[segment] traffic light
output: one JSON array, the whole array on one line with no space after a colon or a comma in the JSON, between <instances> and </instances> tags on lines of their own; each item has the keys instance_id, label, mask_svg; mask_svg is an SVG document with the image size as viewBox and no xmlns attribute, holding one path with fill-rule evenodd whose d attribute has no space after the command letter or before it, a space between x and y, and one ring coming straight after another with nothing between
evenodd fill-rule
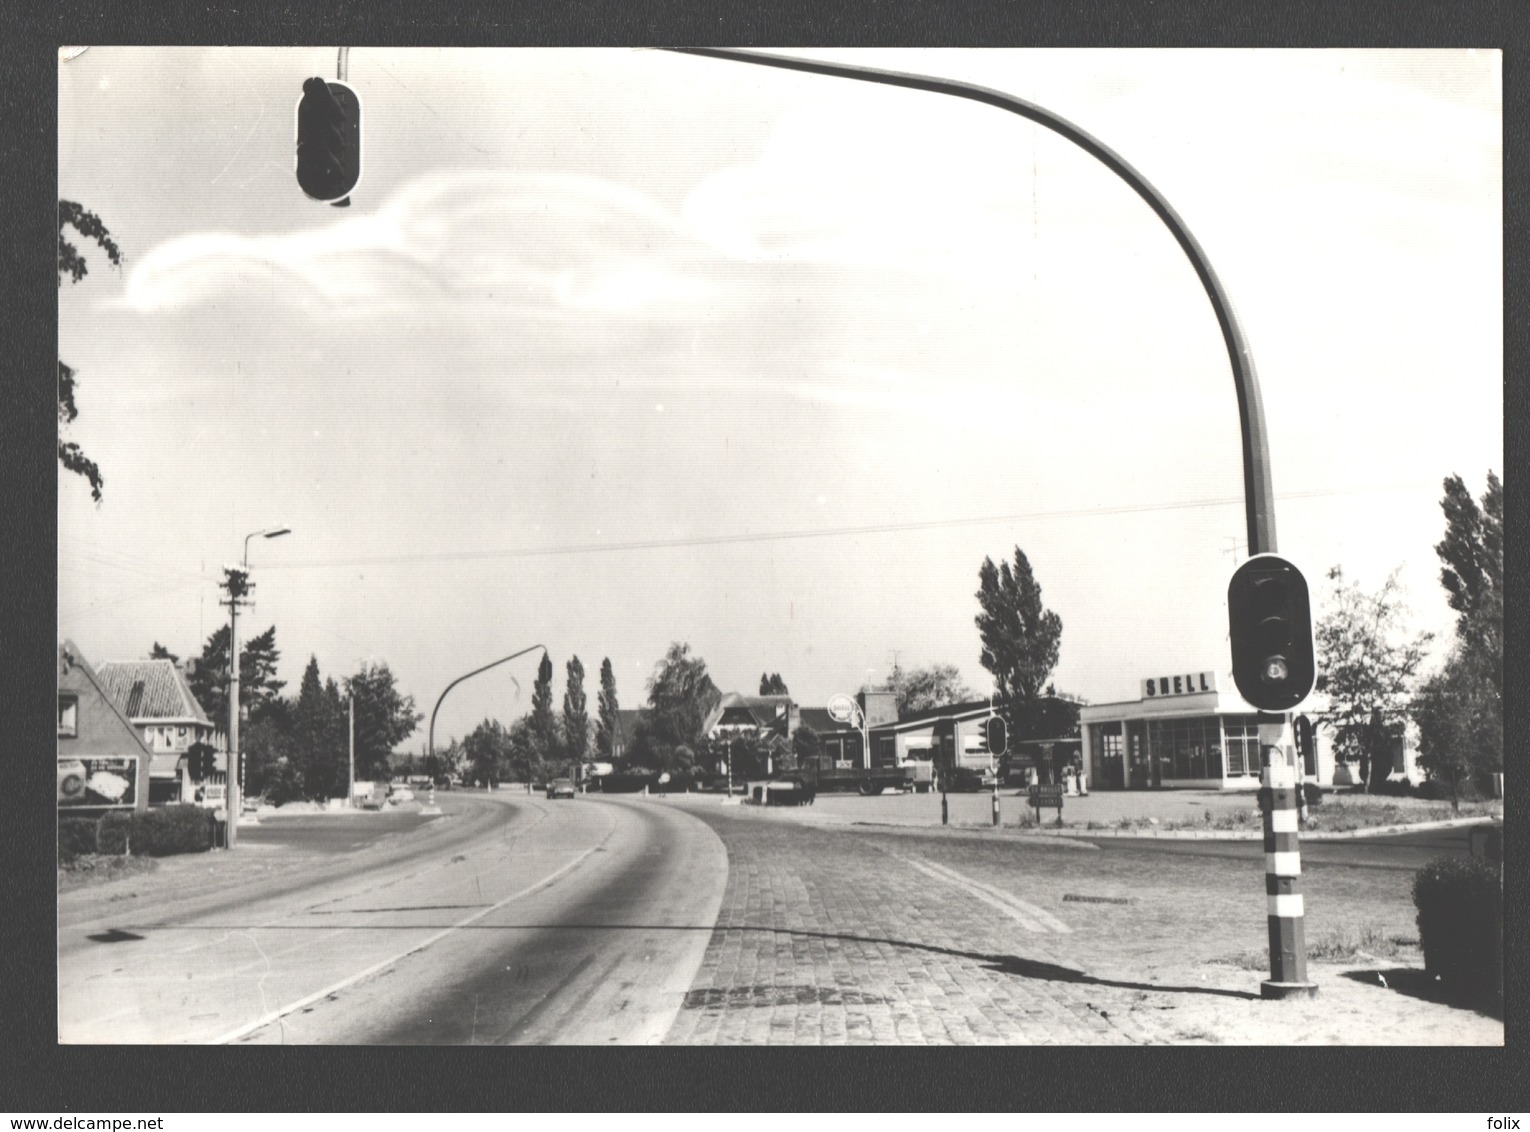
<instances>
[{"instance_id":1,"label":"traffic light","mask_svg":"<svg viewBox=\"0 0 1530 1132\"><path fill-rule=\"evenodd\" d=\"M1234 683L1242 697L1261 711L1284 711L1301 702L1311 692L1315 679L1315 661L1308 584L1294 564L1274 554L1257 554L1235 571L1228 588L1228 608Z\"/></svg>"},{"instance_id":2,"label":"traffic light","mask_svg":"<svg viewBox=\"0 0 1530 1132\"><path fill-rule=\"evenodd\" d=\"M357 93L344 83L313 77L305 81L296 112L296 174L299 185L307 195L319 201L345 207L361 176L361 104Z\"/></svg>"},{"instance_id":3,"label":"traffic light","mask_svg":"<svg viewBox=\"0 0 1530 1132\"><path fill-rule=\"evenodd\" d=\"M1007 731L1005 721L1001 716L992 716L985 721L984 728L985 735L990 753L996 756L1005 753L1007 746Z\"/></svg>"}]
</instances>

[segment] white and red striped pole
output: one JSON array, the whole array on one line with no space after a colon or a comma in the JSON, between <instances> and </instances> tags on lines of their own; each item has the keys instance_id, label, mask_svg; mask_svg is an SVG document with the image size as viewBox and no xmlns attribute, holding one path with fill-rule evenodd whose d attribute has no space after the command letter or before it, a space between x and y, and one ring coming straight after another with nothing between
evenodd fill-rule
<instances>
[{"instance_id":1,"label":"white and red striped pole","mask_svg":"<svg viewBox=\"0 0 1530 1132\"><path fill-rule=\"evenodd\" d=\"M1268 999L1315 996L1318 987L1307 980L1303 898L1300 889L1299 814L1298 792L1303 788L1287 753L1287 725L1282 715L1277 722L1259 724L1260 741L1265 763L1262 773L1268 933L1272 977L1261 984L1261 997Z\"/></svg>"}]
</instances>

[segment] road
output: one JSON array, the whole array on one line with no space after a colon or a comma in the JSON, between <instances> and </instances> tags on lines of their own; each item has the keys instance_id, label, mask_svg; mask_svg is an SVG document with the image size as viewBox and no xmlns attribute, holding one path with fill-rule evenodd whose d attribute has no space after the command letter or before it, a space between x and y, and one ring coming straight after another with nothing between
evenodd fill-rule
<instances>
[{"instance_id":1,"label":"road","mask_svg":"<svg viewBox=\"0 0 1530 1132\"><path fill-rule=\"evenodd\" d=\"M669 1029L706 949L727 880L727 853L718 837L692 816L630 800L587 798L558 802L506 793L442 795L440 828L383 841L337 859L284 870L225 891L203 883L138 901L62 901L59 942L59 1034L61 1042L455 1044L657 1042ZM258 835L237 853L259 853Z\"/></svg>"}]
</instances>

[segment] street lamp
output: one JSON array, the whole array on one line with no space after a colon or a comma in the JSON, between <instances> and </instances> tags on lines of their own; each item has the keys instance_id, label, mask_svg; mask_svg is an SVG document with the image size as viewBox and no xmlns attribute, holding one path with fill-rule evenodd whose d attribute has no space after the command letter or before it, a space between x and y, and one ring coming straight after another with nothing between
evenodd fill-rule
<instances>
[{"instance_id":1,"label":"street lamp","mask_svg":"<svg viewBox=\"0 0 1530 1132\"><path fill-rule=\"evenodd\" d=\"M433 738L436 715L447 694L458 684L476 675L531 652L540 649L546 654L545 646L539 644L524 649L467 673L453 680L440 695L432 711L428 730L427 751L427 759L433 759Z\"/></svg>"},{"instance_id":2,"label":"street lamp","mask_svg":"<svg viewBox=\"0 0 1530 1132\"><path fill-rule=\"evenodd\" d=\"M239 725L240 659L237 632L237 612L239 601L237 595L230 594L230 654L229 753L230 765L226 776L225 809L226 848L232 849L237 843L236 826L241 813L244 778L244 765L239 744ZM254 537L274 538L289 534L291 529L283 525L254 531L244 537L242 564L247 571L249 542Z\"/></svg>"},{"instance_id":3,"label":"street lamp","mask_svg":"<svg viewBox=\"0 0 1530 1132\"><path fill-rule=\"evenodd\" d=\"M1168 201L1139 171L1099 140L1057 114L1018 97L986 87L930 76L727 48L667 48L675 52L943 94L990 105L1042 125L1083 149L1124 180L1166 225L1190 261L1209 298L1224 338L1234 380L1241 431L1248 555L1250 559L1276 553L1274 497L1263 408L1252 355L1229 298L1200 245ZM1305 978L1305 953L1301 925L1301 897L1294 890L1300 864L1292 826L1290 852L1279 852L1282 886L1279 906L1297 909L1294 913L1277 912L1277 897L1271 896L1270 930L1272 978L1261 986L1263 996L1270 998L1310 996L1317 989ZM1290 743L1290 716L1286 711L1259 713L1260 747L1282 753ZM1289 771L1282 758L1278 771L1282 791ZM1266 788L1277 788L1269 766L1264 775Z\"/></svg>"}]
</instances>

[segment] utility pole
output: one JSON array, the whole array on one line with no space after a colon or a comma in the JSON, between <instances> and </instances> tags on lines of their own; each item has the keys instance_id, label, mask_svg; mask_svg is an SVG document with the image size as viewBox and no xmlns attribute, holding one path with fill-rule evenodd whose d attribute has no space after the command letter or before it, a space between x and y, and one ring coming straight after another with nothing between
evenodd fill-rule
<instances>
[{"instance_id":1,"label":"utility pole","mask_svg":"<svg viewBox=\"0 0 1530 1132\"><path fill-rule=\"evenodd\" d=\"M240 749L240 695L239 646L237 634L237 612L241 604L250 604L248 596L253 587L246 568L225 566L223 586L229 597L220 603L230 607L230 637L229 744L224 803L225 817L225 847L232 850L237 844L237 823L242 803L240 788L243 767Z\"/></svg>"},{"instance_id":2,"label":"utility pole","mask_svg":"<svg viewBox=\"0 0 1530 1132\"><path fill-rule=\"evenodd\" d=\"M354 693L348 693L348 760L349 764L347 808L354 808L355 762L354 733Z\"/></svg>"}]
</instances>

